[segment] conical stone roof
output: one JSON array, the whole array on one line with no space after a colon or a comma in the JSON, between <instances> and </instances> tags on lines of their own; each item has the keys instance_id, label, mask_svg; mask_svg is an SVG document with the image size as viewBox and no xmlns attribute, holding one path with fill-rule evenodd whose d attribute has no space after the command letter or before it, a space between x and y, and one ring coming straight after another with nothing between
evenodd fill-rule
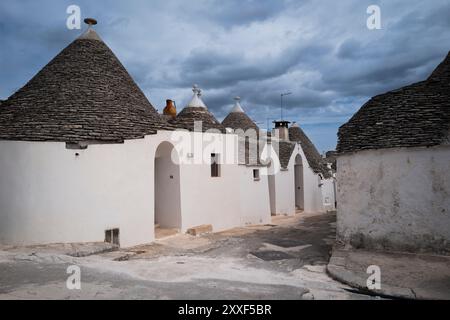
<instances>
[{"instance_id":1,"label":"conical stone roof","mask_svg":"<svg viewBox=\"0 0 450 320\"><path fill-rule=\"evenodd\" d=\"M240 104L240 97L235 97L236 102L232 110L222 122L222 125L226 128L231 128L235 130L240 129L244 131L250 129L259 130L258 126L251 120L249 116L245 113Z\"/></svg>"},{"instance_id":2,"label":"conical stone roof","mask_svg":"<svg viewBox=\"0 0 450 320\"><path fill-rule=\"evenodd\" d=\"M168 127L161 118L115 55L91 28L63 50L23 87L1 104L0 110L0 139L8 140L80 142L84 141L122 142L123 140L141 138L146 135L155 133L156 129Z\"/></svg>"},{"instance_id":3,"label":"conical stone roof","mask_svg":"<svg viewBox=\"0 0 450 320\"><path fill-rule=\"evenodd\" d=\"M239 164L254 165L260 165L259 128L245 113L240 103L240 97L235 97L236 102L231 111L222 122L222 125L226 128L230 128L234 130L234 133L238 133L238 160Z\"/></svg>"},{"instance_id":4,"label":"conical stone roof","mask_svg":"<svg viewBox=\"0 0 450 320\"><path fill-rule=\"evenodd\" d=\"M428 147L443 144L448 144L450 140L450 53L425 81L412 84L374 97L364 104L356 114L345 124L339 128L337 151L341 153L358 151L363 150L406 147Z\"/></svg>"}]
</instances>

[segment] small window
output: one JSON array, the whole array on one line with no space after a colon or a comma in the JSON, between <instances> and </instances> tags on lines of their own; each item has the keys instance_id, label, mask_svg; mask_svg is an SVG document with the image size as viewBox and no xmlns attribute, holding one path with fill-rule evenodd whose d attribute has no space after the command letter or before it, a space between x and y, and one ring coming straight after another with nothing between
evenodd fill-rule
<instances>
[{"instance_id":1,"label":"small window","mask_svg":"<svg viewBox=\"0 0 450 320\"><path fill-rule=\"evenodd\" d=\"M213 153L211 155L211 177L220 177L220 169L219 158L219 154Z\"/></svg>"},{"instance_id":2,"label":"small window","mask_svg":"<svg viewBox=\"0 0 450 320\"><path fill-rule=\"evenodd\" d=\"M253 178L255 181L259 181L260 179L260 173L259 169L254 169L253 172Z\"/></svg>"},{"instance_id":3,"label":"small window","mask_svg":"<svg viewBox=\"0 0 450 320\"><path fill-rule=\"evenodd\" d=\"M119 229L117 228L115 229L110 229L105 231L105 241L106 243L110 243L116 245L120 245L119 238Z\"/></svg>"}]
</instances>

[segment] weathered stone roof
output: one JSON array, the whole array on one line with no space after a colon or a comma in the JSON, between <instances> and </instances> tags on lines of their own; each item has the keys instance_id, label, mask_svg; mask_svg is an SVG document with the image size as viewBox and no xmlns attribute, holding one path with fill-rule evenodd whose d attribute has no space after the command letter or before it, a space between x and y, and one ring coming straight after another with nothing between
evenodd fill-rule
<instances>
[{"instance_id":1,"label":"weathered stone roof","mask_svg":"<svg viewBox=\"0 0 450 320\"><path fill-rule=\"evenodd\" d=\"M91 28L87 32L74 41L52 60L22 88L3 103L0 109L0 140L50 141L77 142L86 141L121 142L126 139L134 139L155 133L158 128L170 128L161 118L114 54Z\"/></svg>"},{"instance_id":2,"label":"weathered stone roof","mask_svg":"<svg viewBox=\"0 0 450 320\"><path fill-rule=\"evenodd\" d=\"M427 80L410 85L373 97L345 124L339 128L337 151L342 153L370 149L405 147L426 147L448 143L450 128L450 52L442 63L436 68Z\"/></svg>"},{"instance_id":3,"label":"weathered stone roof","mask_svg":"<svg viewBox=\"0 0 450 320\"><path fill-rule=\"evenodd\" d=\"M289 129L289 140L299 142L301 146L306 158L309 165L315 173L320 174L325 178L329 178L331 176L324 160L312 142L304 132L297 124L293 124Z\"/></svg>"},{"instance_id":4,"label":"weathered stone roof","mask_svg":"<svg viewBox=\"0 0 450 320\"><path fill-rule=\"evenodd\" d=\"M232 110L225 118L222 122L222 125L226 128L231 128L235 130L237 129L241 129L245 131L249 129L253 129L257 131L259 130L258 126L250 118L244 111L241 106L239 100L241 99L238 97L236 97L236 102Z\"/></svg>"},{"instance_id":5,"label":"weathered stone roof","mask_svg":"<svg viewBox=\"0 0 450 320\"><path fill-rule=\"evenodd\" d=\"M279 159L281 167L284 169L288 168L289 161L295 148L295 143L289 141L273 140L271 142L272 146L275 150Z\"/></svg>"},{"instance_id":6,"label":"weathered stone roof","mask_svg":"<svg viewBox=\"0 0 450 320\"><path fill-rule=\"evenodd\" d=\"M222 122L223 127L233 129L234 133L239 136L238 140L239 164L256 165L261 165L260 159L259 136L259 128L245 113L240 104L240 97L235 97L236 102L231 111Z\"/></svg>"},{"instance_id":7,"label":"weathered stone roof","mask_svg":"<svg viewBox=\"0 0 450 320\"><path fill-rule=\"evenodd\" d=\"M234 112L228 114L224 120L222 121L222 125L227 128L231 128L235 130L237 129L241 129L245 131L249 129L259 130L258 126L249 118L247 114Z\"/></svg>"}]
</instances>

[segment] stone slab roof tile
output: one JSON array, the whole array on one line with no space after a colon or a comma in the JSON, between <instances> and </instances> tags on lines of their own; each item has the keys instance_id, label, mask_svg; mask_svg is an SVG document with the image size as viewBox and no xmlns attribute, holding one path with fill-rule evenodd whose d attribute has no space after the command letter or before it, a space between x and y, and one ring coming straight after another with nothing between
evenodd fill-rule
<instances>
[{"instance_id":1,"label":"stone slab roof tile","mask_svg":"<svg viewBox=\"0 0 450 320\"><path fill-rule=\"evenodd\" d=\"M222 122L222 124L225 128L240 129L244 130L245 131L249 129L259 130L258 126L254 123L246 113L242 112L230 112L225 118Z\"/></svg>"},{"instance_id":2,"label":"stone slab roof tile","mask_svg":"<svg viewBox=\"0 0 450 320\"><path fill-rule=\"evenodd\" d=\"M295 143L287 141L284 141L272 140L272 146L275 150L279 159L281 167L284 169L288 168L289 161L295 148Z\"/></svg>"},{"instance_id":3,"label":"stone slab roof tile","mask_svg":"<svg viewBox=\"0 0 450 320\"><path fill-rule=\"evenodd\" d=\"M221 132L225 132L225 129L222 125L214 116L210 111L203 107L185 107L177 116L175 119L167 121L178 128L186 129L190 131L194 131L194 124L196 121L199 122L201 121L202 127L203 132L207 130L213 129L217 130Z\"/></svg>"}]
</instances>

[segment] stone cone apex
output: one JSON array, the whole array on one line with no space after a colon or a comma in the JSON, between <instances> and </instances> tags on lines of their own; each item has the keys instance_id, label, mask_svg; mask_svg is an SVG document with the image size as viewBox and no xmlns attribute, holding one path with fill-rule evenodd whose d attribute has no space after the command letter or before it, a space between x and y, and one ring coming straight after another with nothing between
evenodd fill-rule
<instances>
[{"instance_id":1,"label":"stone cone apex","mask_svg":"<svg viewBox=\"0 0 450 320\"><path fill-rule=\"evenodd\" d=\"M87 40L91 40L102 41L102 40L99 36L91 27L97 24L97 20L92 18L87 18L83 20L88 26L87 30L82 34L78 37L78 39L83 40L83 39Z\"/></svg>"},{"instance_id":2,"label":"stone cone apex","mask_svg":"<svg viewBox=\"0 0 450 320\"><path fill-rule=\"evenodd\" d=\"M230 111L233 113L237 112L244 113L244 111L241 106L240 103L240 97L237 97L235 98L236 102L232 110Z\"/></svg>"},{"instance_id":3,"label":"stone cone apex","mask_svg":"<svg viewBox=\"0 0 450 320\"><path fill-rule=\"evenodd\" d=\"M91 40L102 41L102 40L96 32L95 30L90 27L76 39L81 40Z\"/></svg>"}]
</instances>

